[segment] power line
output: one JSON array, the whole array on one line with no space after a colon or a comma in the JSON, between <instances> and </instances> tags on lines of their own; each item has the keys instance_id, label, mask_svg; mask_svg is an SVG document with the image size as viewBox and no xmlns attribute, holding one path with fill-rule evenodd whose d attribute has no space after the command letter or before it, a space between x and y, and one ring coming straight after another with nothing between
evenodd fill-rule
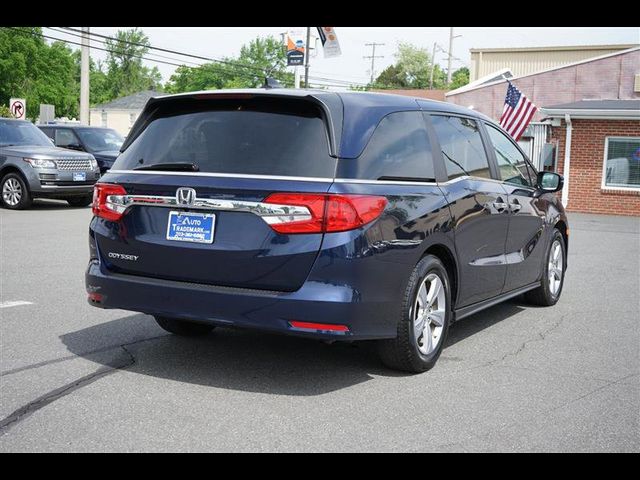
<instances>
[{"instance_id":1,"label":"power line","mask_svg":"<svg viewBox=\"0 0 640 480\"><path fill-rule=\"evenodd\" d=\"M310 77L316 85L321 86L341 87L346 88L352 86L363 86L355 83L337 79L333 79L321 77ZM21 34L36 36L73 45L82 46L82 42L77 42L32 31L26 31L18 27L1 27L4 28L15 30ZM191 62L197 67L190 67L186 65L172 62L165 60L160 60L144 55L132 55L130 57L176 67L196 68L204 65ZM255 79L257 76L249 72L244 72L232 71L219 66L219 73L227 75L233 75L249 79ZM111 53L118 53L112 49L104 48L94 45L89 45L90 49ZM105 41L93 39L99 43ZM277 72L277 76L280 77L280 72ZM260 71L264 76L264 73L261 69ZM318 83L320 81L327 83ZM176 61L182 60L172 59ZM276 72L271 73L276 75Z\"/></svg>"},{"instance_id":2,"label":"power line","mask_svg":"<svg viewBox=\"0 0 640 480\"><path fill-rule=\"evenodd\" d=\"M156 50L197 59L239 67L258 71L264 75L273 74L273 69L269 70L254 66L231 61L223 60L177 51L131 41L119 39L114 37L93 32L89 35L118 42L147 48L152 50ZM309 79L321 80L325 80L338 83L343 83L351 85L357 83L345 80L310 76ZM61 27L65 30L77 32L80 30L69 27ZM172 57L163 57L176 61L183 61L180 59L176 59ZM188 62L199 66L203 65L193 62ZM161 55L153 53L154 56L162 57ZM96 40L105 43L103 40ZM54 27L45 27L49 29ZM67 34L73 35L72 32ZM363 82L362 86L366 85Z\"/></svg>"},{"instance_id":3,"label":"power line","mask_svg":"<svg viewBox=\"0 0 640 480\"><path fill-rule=\"evenodd\" d=\"M55 37L32 31L25 31L17 27L1 27L18 31L20 33L26 35L33 35L65 43L82 46L82 43L76 42ZM178 67L195 68L193 67L189 67L183 64L179 64L163 60L159 60L145 56L131 54L130 57L173 66ZM241 72L226 70L220 68L220 73L228 75L234 75L250 79L255 79L255 76L247 72ZM111 49L90 45L89 48L95 50L103 51L109 53L118 53Z\"/></svg>"},{"instance_id":4,"label":"power line","mask_svg":"<svg viewBox=\"0 0 640 480\"><path fill-rule=\"evenodd\" d=\"M200 66L203 64L187 60L179 59L174 57L170 57L154 53L152 55L155 57L176 61L178 62L189 63L195 66ZM65 35L69 35L82 38L82 34L78 34L53 27L43 27L61 33ZM97 42L104 45L107 45L107 41L93 38L92 41ZM93 33L89 32L89 37L96 35ZM120 42L127 43L129 42L122 41Z\"/></svg>"},{"instance_id":5,"label":"power line","mask_svg":"<svg viewBox=\"0 0 640 480\"><path fill-rule=\"evenodd\" d=\"M265 70L259 67L239 63L235 62L208 57L186 53L154 46L128 41L105 35L96 33L91 33L91 35L111 40L136 46L146 47L150 49L192 58L213 62L225 64L238 67L256 70L264 73ZM77 29L68 27L62 27L63 29L77 32L81 32Z\"/></svg>"}]
</instances>

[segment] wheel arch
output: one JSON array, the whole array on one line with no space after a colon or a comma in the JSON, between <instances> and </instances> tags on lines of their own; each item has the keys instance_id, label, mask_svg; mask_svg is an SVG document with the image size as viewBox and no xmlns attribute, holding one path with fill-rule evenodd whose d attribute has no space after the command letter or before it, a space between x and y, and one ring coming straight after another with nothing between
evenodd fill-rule
<instances>
[{"instance_id":1,"label":"wheel arch","mask_svg":"<svg viewBox=\"0 0 640 480\"><path fill-rule=\"evenodd\" d=\"M450 280L451 287L452 309L454 309L457 302L457 297L459 289L459 276L457 263L453 251L447 246L441 243L437 243L428 247L423 254L422 258L427 255L432 255L438 258L444 265Z\"/></svg>"},{"instance_id":2,"label":"wheel arch","mask_svg":"<svg viewBox=\"0 0 640 480\"><path fill-rule=\"evenodd\" d=\"M0 180L6 175L10 173L14 173L19 174L25 184L28 188L29 184L28 181L21 169L14 165L10 164L9 164L0 168Z\"/></svg>"},{"instance_id":3,"label":"wheel arch","mask_svg":"<svg viewBox=\"0 0 640 480\"><path fill-rule=\"evenodd\" d=\"M562 234L565 246L565 256L568 257L568 227L565 221L561 219L555 223L554 228L558 229L560 232ZM566 259L565 257L565 270L566 268Z\"/></svg>"}]
</instances>

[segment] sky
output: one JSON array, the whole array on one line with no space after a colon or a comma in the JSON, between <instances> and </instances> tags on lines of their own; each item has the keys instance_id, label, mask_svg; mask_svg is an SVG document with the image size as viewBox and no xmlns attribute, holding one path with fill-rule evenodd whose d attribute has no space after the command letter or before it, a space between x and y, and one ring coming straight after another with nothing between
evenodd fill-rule
<instances>
[{"instance_id":1,"label":"sky","mask_svg":"<svg viewBox=\"0 0 640 480\"><path fill-rule=\"evenodd\" d=\"M448 49L450 27L335 27L342 53L341 57L324 59L320 42L317 56L311 59L310 76L320 77L364 84L369 81L371 61L362 57L371 55L371 47L366 47L365 43L385 43L376 47L376 54L384 57L375 59L375 74L379 73L395 61L394 56L399 42L408 42L431 52L435 41L444 49ZM640 43L640 27L509 27L454 27L454 35L461 35L454 39L452 70L469 65L471 48L520 47L578 45L621 44ZM153 46L214 58L238 55L242 45L259 36L277 36L291 28L305 28L301 27L191 27L187 28L155 27L142 27ZM177 67L148 61L147 66L158 66L165 83ZM91 32L112 36L116 31L128 27L91 27ZM44 34L75 41L79 38L44 28ZM436 53L436 62L446 68L447 61L446 54ZM105 58L106 52L91 50L91 56L96 60ZM158 52L167 61L176 63L177 55ZM202 61L190 59L198 64Z\"/></svg>"}]
</instances>

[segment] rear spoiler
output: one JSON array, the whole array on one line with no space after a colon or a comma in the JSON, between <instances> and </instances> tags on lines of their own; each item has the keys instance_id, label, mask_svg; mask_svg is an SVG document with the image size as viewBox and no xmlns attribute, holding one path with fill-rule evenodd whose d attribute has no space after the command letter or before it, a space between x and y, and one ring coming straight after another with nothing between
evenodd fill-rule
<instances>
[{"instance_id":1,"label":"rear spoiler","mask_svg":"<svg viewBox=\"0 0 640 480\"><path fill-rule=\"evenodd\" d=\"M329 139L330 155L337 158L342 135L343 111L342 101L337 94L329 92L319 92L302 90L286 92L280 89L276 91L268 89L254 89L237 91L224 90L197 92L182 94L153 97L148 100L139 116L135 122L121 147L120 152L124 152L129 146L142 132L153 119L160 106L164 106L171 103L178 103L183 100L212 99L216 98L225 99L239 99L260 96L280 98L312 102L318 106L323 114L323 119L326 126Z\"/></svg>"}]
</instances>

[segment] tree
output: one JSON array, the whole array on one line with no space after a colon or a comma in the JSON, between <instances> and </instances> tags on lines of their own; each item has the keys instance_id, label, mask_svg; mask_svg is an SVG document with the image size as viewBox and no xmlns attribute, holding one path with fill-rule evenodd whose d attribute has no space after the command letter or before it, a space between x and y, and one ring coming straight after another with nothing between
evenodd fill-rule
<instances>
[{"instance_id":1,"label":"tree","mask_svg":"<svg viewBox=\"0 0 640 480\"><path fill-rule=\"evenodd\" d=\"M116 34L114 39L107 39L105 43L108 50L106 81L110 99L132 94L142 90L156 90L161 89L161 76L157 67L149 68L143 65L142 58L148 51L150 45L149 40L145 33L137 28L126 30L119 30Z\"/></svg>"},{"instance_id":2,"label":"tree","mask_svg":"<svg viewBox=\"0 0 640 480\"><path fill-rule=\"evenodd\" d=\"M0 28L0 104L8 105L10 97L26 98L27 104L27 118L34 119L39 115L39 105L43 103L55 105L57 115L73 117L78 116L79 102L75 89L74 62L71 49L61 42L55 42L49 45L43 40L41 27L27 27L18 29L8 28Z\"/></svg>"},{"instance_id":3,"label":"tree","mask_svg":"<svg viewBox=\"0 0 640 480\"><path fill-rule=\"evenodd\" d=\"M469 70L467 67L463 67L452 73L452 81L449 87L451 89L456 89L468 84L470 76Z\"/></svg>"},{"instance_id":4,"label":"tree","mask_svg":"<svg viewBox=\"0 0 640 480\"><path fill-rule=\"evenodd\" d=\"M397 52L394 56L396 60L395 64L391 65L381 72L372 85L373 88L429 88L430 84L432 61L430 53L424 48L420 48L408 43L399 43ZM446 88L446 75L442 68L435 63L433 75L433 89L440 89Z\"/></svg>"},{"instance_id":5,"label":"tree","mask_svg":"<svg viewBox=\"0 0 640 480\"><path fill-rule=\"evenodd\" d=\"M223 58L223 62L207 63L197 67L190 67L184 66L178 67L165 86L166 91L170 93L229 88L251 88L258 87L264 84L265 75L279 80L284 86L294 86L294 75L286 70L286 54L281 43L272 36L263 38L259 37L253 40L247 45L243 45L238 58L230 57Z\"/></svg>"}]
</instances>

